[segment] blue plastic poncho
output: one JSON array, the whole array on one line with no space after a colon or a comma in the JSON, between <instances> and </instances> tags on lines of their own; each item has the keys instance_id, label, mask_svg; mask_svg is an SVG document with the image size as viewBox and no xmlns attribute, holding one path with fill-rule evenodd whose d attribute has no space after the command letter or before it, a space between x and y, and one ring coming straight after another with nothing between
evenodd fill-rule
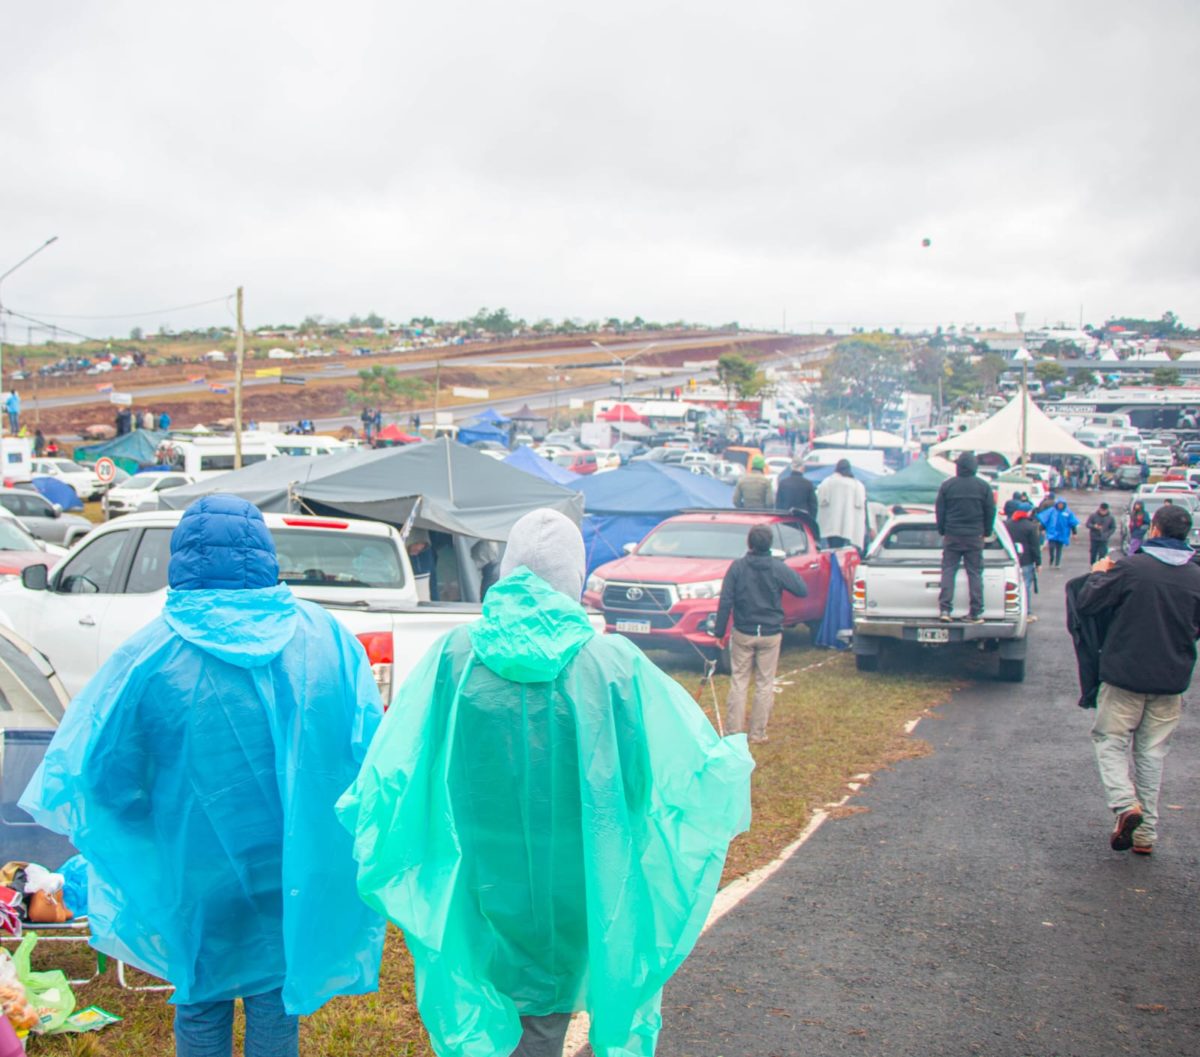
<instances>
[{"instance_id":1,"label":"blue plastic poncho","mask_svg":"<svg viewBox=\"0 0 1200 1057\"><path fill-rule=\"evenodd\" d=\"M440 1057L494 1057L511 1053L522 1035L518 1016L588 1009L591 1045L598 1057L645 1057L653 1052L660 1025L660 991L693 947L716 892L729 840L749 825L749 778L753 765L742 734L721 741L689 695L623 637L595 635L583 608L523 567L490 588L480 620L440 639L402 687L366 757L361 773L337 807L354 835L361 895L402 927L415 962L419 1011Z\"/></svg>"},{"instance_id":2,"label":"blue plastic poncho","mask_svg":"<svg viewBox=\"0 0 1200 1057\"><path fill-rule=\"evenodd\" d=\"M119 648L73 702L20 803L42 825L69 836L89 863L89 909L94 947L173 983L176 1003L206 1002L281 988L288 1012L309 1013L333 996L376 988L385 922L356 898L351 841L334 816L334 800L355 775L382 714L378 694L361 646L320 607L296 600L278 580L273 544L259 513L241 500L212 495L191 507L174 534L165 613Z\"/></svg>"},{"instance_id":3,"label":"blue plastic poncho","mask_svg":"<svg viewBox=\"0 0 1200 1057\"><path fill-rule=\"evenodd\" d=\"M1079 524L1079 520L1063 500L1058 500L1055 505L1043 511L1038 517L1045 529L1048 540L1069 545L1072 534Z\"/></svg>"}]
</instances>

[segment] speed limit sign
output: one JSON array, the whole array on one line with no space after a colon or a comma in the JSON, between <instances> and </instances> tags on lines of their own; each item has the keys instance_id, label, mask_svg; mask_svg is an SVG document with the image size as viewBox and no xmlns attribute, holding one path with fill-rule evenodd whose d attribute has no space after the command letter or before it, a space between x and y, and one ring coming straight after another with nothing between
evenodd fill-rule
<instances>
[{"instance_id":1,"label":"speed limit sign","mask_svg":"<svg viewBox=\"0 0 1200 1057\"><path fill-rule=\"evenodd\" d=\"M95 465L95 472L97 477L102 484L110 484L115 480L117 467L112 459L106 456L99 459Z\"/></svg>"}]
</instances>

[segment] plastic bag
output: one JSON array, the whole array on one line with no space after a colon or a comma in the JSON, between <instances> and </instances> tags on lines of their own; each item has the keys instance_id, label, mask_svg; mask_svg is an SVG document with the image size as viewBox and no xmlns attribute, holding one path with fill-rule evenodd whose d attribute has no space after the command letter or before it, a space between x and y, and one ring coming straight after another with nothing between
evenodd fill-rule
<instances>
[{"instance_id":1,"label":"plastic bag","mask_svg":"<svg viewBox=\"0 0 1200 1057\"><path fill-rule=\"evenodd\" d=\"M38 1015L26 996L25 988L19 979L13 959L8 950L0 950L0 1014L17 1032L24 1033L37 1026L39 1022Z\"/></svg>"},{"instance_id":2,"label":"plastic bag","mask_svg":"<svg viewBox=\"0 0 1200 1057\"><path fill-rule=\"evenodd\" d=\"M30 958L37 941L37 933L29 932L12 956L13 965L20 983L24 986L26 995L38 1018L38 1025L32 1028L34 1033L52 1032L62 1025L75 1010L76 998L64 973L58 969L41 972L33 971L30 966Z\"/></svg>"},{"instance_id":3,"label":"plastic bag","mask_svg":"<svg viewBox=\"0 0 1200 1057\"><path fill-rule=\"evenodd\" d=\"M63 898L64 904L80 918L88 915L88 861L81 855L76 855L60 866L59 871L64 879Z\"/></svg>"},{"instance_id":4,"label":"plastic bag","mask_svg":"<svg viewBox=\"0 0 1200 1057\"><path fill-rule=\"evenodd\" d=\"M29 863L25 869L25 880L24 891L27 896L37 892L52 896L64 887L64 878L62 874L54 873L37 863Z\"/></svg>"}]
</instances>

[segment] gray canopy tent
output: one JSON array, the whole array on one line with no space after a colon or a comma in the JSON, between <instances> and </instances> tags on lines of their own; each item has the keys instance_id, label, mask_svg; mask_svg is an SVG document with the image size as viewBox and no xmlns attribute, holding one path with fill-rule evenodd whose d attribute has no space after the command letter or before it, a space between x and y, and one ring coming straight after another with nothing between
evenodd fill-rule
<instances>
[{"instance_id":1,"label":"gray canopy tent","mask_svg":"<svg viewBox=\"0 0 1200 1057\"><path fill-rule=\"evenodd\" d=\"M202 496L219 492L241 496L265 511L327 513L404 525L416 506L415 527L496 541L506 540L513 524L528 511L541 508L557 509L579 524L584 508L580 493L543 481L445 437L426 443L391 449L359 450L312 457L281 457L161 494L161 503L169 509L183 509Z\"/></svg>"}]
</instances>

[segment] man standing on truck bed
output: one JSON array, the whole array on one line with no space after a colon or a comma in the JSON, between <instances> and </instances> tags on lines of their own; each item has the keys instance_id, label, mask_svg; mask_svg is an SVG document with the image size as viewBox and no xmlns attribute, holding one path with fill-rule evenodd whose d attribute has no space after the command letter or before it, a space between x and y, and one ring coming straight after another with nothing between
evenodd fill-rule
<instances>
[{"instance_id":1,"label":"man standing on truck bed","mask_svg":"<svg viewBox=\"0 0 1200 1057\"><path fill-rule=\"evenodd\" d=\"M821 482L817 490L819 528L826 545L834 548L854 545L862 552L865 546L867 501L865 486L854 477L851 464L848 459L842 458L836 463L834 472Z\"/></svg>"},{"instance_id":2,"label":"man standing on truck bed","mask_svg":"<svg viewBox=\"0 0 1200 1057\"><path fill-rule=\"evenodd\" d=\"M957 459L955 476L942 483L937 494L935 508L937 531L943 538L939 617L944 622L951 621L956 577L960 562L966 567L969 594L968 623L983 623L984 596L982 568L985 537L992 534L996 511L994 496L989 485L975 474L979 465L973 452L963 452Z\"/></svg>"},{"instance_id":3,"label":"man standing on truck bed","mask_svg":"<svg viewBox=\"0 0 1200 1057\"><path fill-rule=\"evenodd\" d=\"M731 679L725 717L726 733L744 731L746 699L752 667L755 679L755 692L749 735L751 743L765 742L767 724L773 703L774 682L781 642L783 621L782 592L786 591L800 598L807 596L807 586L794 570L771 555L772 529L765 525L755 525L748 533L748 553L732 563L723 580L714 629L715 638L724 639L731 614L734 627L730 642L731 662Z\"/></svg>"},{"instance_id":4,"label":"man standing on truck bed","mask_svg":"<svg viewBox=\"0 0 1200 1057\"><path fill-rule=\"evenodd\" d=\"M745 474L739 479L733 494L733 505L738 508L768 510L773 507L774 501L772 481L765 475L766 460L761 456L753 456Z\"/></svg>"},{"instance_id":5,"label":"man standing on truck bed","mask_svg":"<svg viewBox=\"0 0 1200 1057\"><path fill-rule=\"evenodd\" d=\"M808 514L815 522L818 512L818 505L815 486L804 474L803 458L797 458L792 461L791 473L779 482L776 491L776 508L782 510L799 510Z\"/></svg>"}]
</instances>

